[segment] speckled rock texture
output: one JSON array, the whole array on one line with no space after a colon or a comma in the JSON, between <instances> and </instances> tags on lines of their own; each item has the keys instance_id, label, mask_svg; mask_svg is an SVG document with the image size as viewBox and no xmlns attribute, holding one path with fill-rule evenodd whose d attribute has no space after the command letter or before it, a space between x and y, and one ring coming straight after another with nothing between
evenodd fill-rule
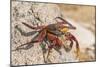
<instances>
[{"instance_id":1,"label":"speckled rock texture","mask_svg":"<svg viewBox=\"0 0 100 67\"><path fill-rule=\"evenodd\" d=\"M19 1L12 1L11 12L11 64L16 66L17 65L30 65L39 64L56 63L72 62L87 61L94 61L95 59L95 8L92 6L88 6L72 5L60 4L42 3L31 2ZM73 31L69 31L78 39L79 43L81 52L79 57L76 57L75 50L76 50L75 45L73 47L71 51L67 52L62 48L59 50L63 53L62 54L61 56L57 51L56 52L53 48L49 56L50 62L45 63L44 61L42 49L39 44L40 43L35 43L34 46L27 50L24 50L12 51L22 44L24 44L31 41L32 37L33 39L35 35L30 36L26 37L27 36L22 36L21 33L15 28L17 27L21 29L25 32L29 32L34 30L32 29L31 29L22 24L22 22L24 22L30 25L38 26L36 25L48 25L57 22L53 19L59 16L65 18L67 20L77 28L77 29ZM38 17L39 19L39 20L37 19ZM45 55L46 57L46 54Z\"/></svg>"}]
</instances>

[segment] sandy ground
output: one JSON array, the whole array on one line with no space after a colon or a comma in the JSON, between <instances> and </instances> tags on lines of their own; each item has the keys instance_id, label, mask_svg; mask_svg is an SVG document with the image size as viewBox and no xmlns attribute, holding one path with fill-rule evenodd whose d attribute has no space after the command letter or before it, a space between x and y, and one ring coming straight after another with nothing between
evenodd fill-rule
<instances>
[{"instance_id":1,"label":"sandy ground","mask_svg":"<svg viewBox=\"0 0 100 67\"><path fill-rule=\"evenodd\" d=\"M73 20L73 23L71 24L74 24L79 28L75 34L73 30L72 33L79 39L80 49L81 49L80 56L78 57L76 57L75 50L75 46L73 46L73 49L69 52L66 53L62 47L61 49L62 55L58 55L60 54L54 50L53 49L49 57L49 58L51 62L46 62L49 63L56 63L71 62L88 61L94 61L95 59L95 7L93 6L85 6L75 5L57 4L52 4L46 3L48 4L43 3L25 2L17 1L13 1L12 4L12 8L11 6L12 14L11 12L12 17L11 22L12 20L11 27L12 27L11 32L11 59L12 65L24 65L41 64L45 64L43 56L42 50L38 43L36 44L34 44L34 46L27 50L24 50L12 51L22 44L29 42L34 36L34 35L28 37L24 36L22 36L20 32L15 28L17 26L24 31L27 32L33 31L33 30L29 28L22 24L22 22L29 23L27 24L36 26L38 22L39 25L46 25L57 22L54 19L55 17L62 16L70 21ZM82 36L85 37L88 35L92 35L87 39L82 38ZM42 22L39 21L35 18L38 17L39 17ZM81 33L85 33L87 35L85 35ZM81 25L78 25L79 24ZM88 41L85 41L86 40Z\"/></svg>"}]
</instances>

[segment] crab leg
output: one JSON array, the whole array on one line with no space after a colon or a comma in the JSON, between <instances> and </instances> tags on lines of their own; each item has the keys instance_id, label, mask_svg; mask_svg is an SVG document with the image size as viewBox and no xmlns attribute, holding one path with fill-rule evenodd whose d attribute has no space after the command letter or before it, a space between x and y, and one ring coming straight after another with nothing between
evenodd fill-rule
<instances>
[{"instance_id":1,"label":"crab leg","mask_svg":"<svg viewBox=\"0 0 100 67\"><path fill-rule=\"evenodd\" d=\"M63 44L62 43L56 35L49 33L47 35L48 41L49 39L51 43L52 41L52 45L50 45L50 47L51 49L53 44L53 46L57 46L59 47Z\"/></svg>"},{"instance_id":2,"label":"crab leg","mask_svg":"<svg viewBox=\"0 0 100 67\"><path fill-rule=\"evenodd\" d=\"M60 23L57 24L68 24L68 27L66 28L72 29L76 29L76 27L75 27L67 21L64 19L60 17L56 17L55 19L57 19L57 18L63 21L61 22L60 22L56 20L56 21Z\"/></svg>"},{"instance_id":3,"label":"crab leg","mask_svg":"<svg viewBox=\"0 0 100 67\"><path fill-rule=\"evenodd\" d=\"M53 47L58 53L59 51L60 55L61 53L59 50L62 44L62 43L58 38L58 37L53 34L47 33L47 37L50 42L50 45L48 45L48 51L47 58L49 62L51 62L48 57L49 57L50 54ZM59 49L56 49L57 48Z\"/></svg>"},{"instance_id":4,"label":"crab leg","mask_svg":"<svg viewBox=\"0 0 100 67\"><path fill-rule=\"evenodd\" d=\"M23 22L21 23L28 27L32 29L41 29L45 27L46 26L39 26L35 27Z\"/></svg>"},{"instance_id":5,"label":"crab leg","mask_svg":"<svg viewBox=\"0 0 100 67\"><path fill-rule=\"evenodd\" d=\"M45 55L47 51L46 47L46 43L47 44L44 40L40 45L42 49L43 59L44 59L44 63L47 63L47 58L45 58Z\"/></svg>"},{"instance_id":6,"label":"crab leg","mask_svg":"<svg viewBox=\"0 0 100 67\"><path fill-rule=\"evenodd\" d=\"M52 49L48 48L48 52L46 57L47 59L46 64L48 60L50 62L51 62L49 58L48 57L50 56L51 50Z\"/></svg>"},{"instance_id":7,"label":"crab leg","mask_svg":"<svg viewBox=\"0 0 100 67\"><path fill-rule=\"evenodd\" d=\"M46 31L44 30L43 30L36 39L27 43L21 45L17 47L14 51L22 49L28 49L26 48L29 46L27 46L24 48L23 47L23 46L31 44L33 43L42 42L46 35Z\"/></svg>"},{"instance_id":8,"label":"crab leg","mask_svg":"<svg viewBox=\"0 0 100 67\"><path fill-rule=\"evenodd\" d=\"M21 29L17 26L14 27L21 33L21 35L25 36L29 36L33 35L37 32L39 31L35 31L27 32L27 33Z\"/></svg>"}]
</instances>

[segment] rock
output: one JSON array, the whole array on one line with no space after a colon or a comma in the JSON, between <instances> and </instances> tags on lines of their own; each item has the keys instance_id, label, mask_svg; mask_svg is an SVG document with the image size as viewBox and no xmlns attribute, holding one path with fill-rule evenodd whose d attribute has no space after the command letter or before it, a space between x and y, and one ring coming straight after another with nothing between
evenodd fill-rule
<instances>
[{"instance_id":1,"label":"rock","mask_svg":"<svg viewBox=\"0 0 100 67\"><path fill-rule=\"evenodd\" d=\"M30 42L30 41L34 36L35 35L27 37L21 35L21 34L15 27L17 26L23 30L23 31L28 32L33 31L33 30L29 28L22 24L22 22L29 23L27 24L37 26L37 24L40 25L46 25L54 23L56 23L56 20L55 22L54 18L59 17L63 17L63 15L61 11L61 10L57 4L41 3L29 2L13 1L12 0L12 5L11 10L12 8L12 14L11 12L12 18L11 17L12 22L11 24L12 30L11 32L12 36L11 40L12 46L11 51L11 59L12 65L23 65L40 64L45 64L43 56L42 50L39 44L38 43L34 44L34 46L27 50L12 51L13 50L15 49L22 44L24 44L28 42ZM54 50L53 49L50 55L49 58L51 61L51 63L55 63L72 62L78 62L84 60L84 61L88 60L88 59L92 54L92 59L96 58L95 57L95 53L93 53L95 47L92 46L95 44L95 38L93 34L93 33L83 26L77 23L72 21L72 20L64 18L68 21L73 25L76 26L77 29L73 31L69 31L78 39L80 46L81 49L82 47L82 50L80 54L81 54L83 55L77 58L75 53L76 47L75 49L75 44L73 47L71 51L66 53L64 49L62 47L61 49L62 55L58 55L60 54ZM85 52L88 47L89 49L88 53L92 53L87 55L89 56L83 56L87 53ZM94 47L93 48L93 49L90 48ZM47 63L49 63L48 61Z\"/></svg>"}]
</instances>

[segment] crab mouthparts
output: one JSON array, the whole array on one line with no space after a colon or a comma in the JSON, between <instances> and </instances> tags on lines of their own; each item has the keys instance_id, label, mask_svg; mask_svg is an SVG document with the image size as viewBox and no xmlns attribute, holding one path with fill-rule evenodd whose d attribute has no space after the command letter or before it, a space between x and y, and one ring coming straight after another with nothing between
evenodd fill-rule
<instances>
[{"instance_id":1,"label":"crab mouthparts","mask_svg":"<svg viewBox=\"0 0 100 67\"><path fill-rule=\"evenodd\" d=\"M70 29L66 28L62 28L64 29L59 30L64 33L68 31Z\"/></svg>"},{"instance_id":2,"label":"crab mouthparts","mask_svg":"<svg viewBox=\"0 0 100 67\"><path fill-rule=\"evenodd\" d=\"M67 26L63 25L61 29L59 30L64 33L69 31L71 29L76 29L76 27L72 26Z\"/></svg>"}]
</instances>

